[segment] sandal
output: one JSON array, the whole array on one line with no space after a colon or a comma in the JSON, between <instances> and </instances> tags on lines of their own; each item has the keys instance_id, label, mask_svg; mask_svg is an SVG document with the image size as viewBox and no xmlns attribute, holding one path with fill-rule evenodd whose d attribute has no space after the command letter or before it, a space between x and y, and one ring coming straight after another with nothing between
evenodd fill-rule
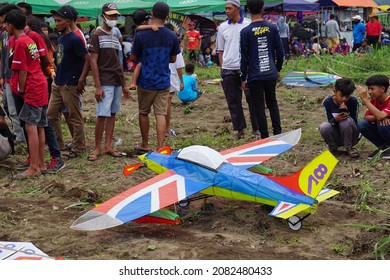
<instances>
[{"instance_id":1,"label":"sandal","mask_svg":"<svg viewBox=\"0 0 390 280\"><path fill-rule=\"evenodd\" d=\"M239 140L244 138L244 132L242 131L240 131L238 132L232 136L232 140Z\"/></svg>"},{"instance_id":2,"label":"sandal","mask_svg":"<svg viewBox=\"0 0 390 280\"><path fill-rule=\"evenodd\" d=\"M358 152L355 148L351 148L346 151L349 157L352 158L358 158L360 156Z\"/></svg>"},{"instance_id":3,"label":"sandal","mask_svg":"<svg viewBox=\"0 0 390 280\"><path fill-rule=\"evenodd\" d=\"M93 151L88 155L87 160L90 161L96 161L98 159L99 155L100 154L95 153L95 151Z\"/></svg>"},{"instance_id":4,"label":"sandal","mask_svg":"<svg viewBox=\"0 0 390 280\"><path fill-rule=\"evenodd\" d=\"M136 154L141 154L141 155L146 153L150 153L152 151L149 149L150 150L142 148L139 144L137 144L133 146L133 148Z\"/></svg>"},{"instance_id":5,"label":"sandal","mask_svg":"<svg viewBox=\"0 0 390 280\"><path fill-rule=\"evenodd\" d=\"M126 153L115 150L107 150L109 151L105 151L104 154L109 155L113 157L123 157L127 155Z\"/></svg>"},{"instance_id":6,"label":"sandal","mask_svg":"<svg viewBox=\"0 0 390 280\"><path fill-rule=\"evenodd\" d=\"M63 152L62 157L66 159L71 159L76 158L80 156L80 153L77 153L73 151L69 151L68 153L64 153Z\"/></svg>"}]
</instances>

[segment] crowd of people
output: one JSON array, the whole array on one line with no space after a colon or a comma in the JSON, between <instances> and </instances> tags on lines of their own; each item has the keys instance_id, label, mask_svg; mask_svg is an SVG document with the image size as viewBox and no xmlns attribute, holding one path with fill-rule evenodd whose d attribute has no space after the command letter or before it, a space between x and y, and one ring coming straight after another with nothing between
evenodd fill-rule
<instances>
[{"instance_id":1,"label":"crowd of people","mask_svg":"<svg viewBox=\"0 0 390 280\"><path fill-rule=\"evenodd\" d=\"M132 98L129 89L137 89L141 141L133 147L135 152L144 153L153 150L149 143L150 115L152 108L156 122L157 140L156 149L163 148L166 135L176 135L170 124L172 96L176 95L184 103L192 102L202 96L195 72L196 66L213 66L212 51L209 45L201 53L202 37L191 21L185 37L185 49L181 48L178 36L172 25L165 23L169 15L169 6L163 2L156 2L150 14L142 9L133 14L136 31L130 45L126 45L117 27L117 22L120 12L114 3L107 3L102 6L102 25L85 35L76 24L78 13L72 6L66 5L49 12L53 15L57 33L48 31L51 27L32 15L32 7L27 3L11 4L0 4L1 42L1 82L5 112L0 110L0 159L4 159L14 151L14 143L26 141L29 153L26 161L18 166L19 173L14 177L19 179L37 176L43 173L56 173L64 167L64 159L80 157L87 148L82 111L81 97L85 90L86 77L91 72L95 86L96 116L94 148L89 152L87 159L94 162L102 154L120 157L126 155L113 147L112 142L115 128L116 114L120 112L121 98ZM219 26L216 41L217 61L221 68L221 82L234 130L233 139L243 139L247 127L242 101L243 91L248 105L253 139L269 138L266 109L269 110L273 135L282 133L281 117L276 96L276 86L288 47L289 31L284 19L276 25L263 19L264 0L246 0L251 20L244 18L240 12L240 0L226 0L226 21ZM369 100L365 88L357 87L361 100L368 109L364 121L357 121L358 104L357 99L351 96L356 87L350 79L341 79L336 82L333 96L323 101L329 122L320 125L320 132L332 152L336 153L338 147L343 146L350 157L355 158L360 155L354 148L361 134L378 147L369 157L379 155L384 158L390 158L390 99L386 93L389 86L389 80L386 76L376 75L367 80ZM123 63L127 57L135 65L130 87L126 84ZM328 48L332 52L338 48L338 35L332 33L331 29L336 28L333 23L328 26ZM72 139L71 144L64 144L61 116L65 117ZM304 52L304 45L298 40L291 45L293 51ZM367 48L364 40L381 40L366 34L357 48ZM319 42L312 40L312 50L322 50L323 39ZM45 164L45 144L49 147L51 159L49 164ZM5 120L6 114L10 118L12 126L10 131Z\"/></svg>"},{"instance_id":2,"label":"crowd of people","mask_svg":"<svg viewBox=\"0 0 390 280\"><path fill-rule=\"evenodd\" d=\"M285 22L284 16L280 16L278 24L281 36L287 34L287 38L290 38L289 44L285 48L285 53L297 56L309 56L313 54L321 55L324 54L336 54L345 55L353 53L359 56L369 53L374 49L378 49L384 44L382 36L383 27L378 19L378 15L372 12L369 16L369 20L365 23L360 15L358 14L352 17L353 39L350 46L346 38L341 35L340 27L335 15L331 14L329 19L325 25L325 32L324 36L316 36L314 30L301 33L297 32L295 37L289 34L289 26L283 22ZM285 28L281 26L287 25Z\"/></svg>"}]
</instances>

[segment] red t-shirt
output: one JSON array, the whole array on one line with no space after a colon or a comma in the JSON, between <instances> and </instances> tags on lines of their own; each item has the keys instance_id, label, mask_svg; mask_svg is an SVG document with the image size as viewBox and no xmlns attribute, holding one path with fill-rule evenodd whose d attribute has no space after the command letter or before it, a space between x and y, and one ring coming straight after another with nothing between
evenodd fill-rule
<instances>
[{"instance_id":1,"label":"red t-shirt","mask_svg":"<svg viewBox=\"0 0 390 280\"><path fill-rule=\"evenodd\" d=\"M199 31L195 30L192 31L190 30L186 32L188 43L188 49L191 50L199 49L199 40L201 39L201 35L200 35Z\"/></svg>"},{"instance_id":2,"label":"red t-shirt","mask_svg":"<svg viewBox=\"0 0 390 280\"><path fill-rule=\"evenodd\" d=\"M377 21L371 22L371 21L366 24L366 30L367 36L379 36L382 30L382 27L379 21Z\"/></svg>"},{"instance_id":3,"label":"red t-shirt","mask_svg":"<svg viewBox=\"0 0 390 280\"><path fill-rule=\"evenodd\" d=\"M39 56L42 57L47 55L47 47L45 42L41 35L40 35L36 32L29 30L24 33L29 36L36 44L39 52Z\"/></svg>"},{"instance_id":4,"label":"red t-shirt","mask_svg":"<svg viewBox=\"0 0 390 280\"><path fill-rule=\"evenodd\" d=\"M28 36L23 34L17 39L12 42L13 46L12 47L13 51L12 64L11 68L14 72L11 78L11 89L13 93L18 94L19 90L19 71L27 71L27 78L24 91L24 103L34 106L44 106L48 104L48 88L46 79L41 69L40 56L36 43ZM10 48L11 50L11 43Z\"/></svg>"},{"instance_id":5,"label":"red t-shirt","mask_svg":"<svg viewBox=\"0 0 390 280\"><path fill-rule=\"evenodd\" d=\"M83 33L80 29L76 29L78 30L74 32L84 43L87 48L87 43L85 37Z\"/></svg>"},{"instance_id":6,"label":"red t-shirt","mask_svg":"<svg viewBox=\"0 0 390 280\"><path fill-rule=\"evenodd\" d=\"M370 102L372 104L379 110L385 112L390 118L390 97L389 95L385 101L386 102L381 103L376 99L371 99ZM364 116L373 115L371 111L369 110L367 110Z\"/></svg>"}]
</instances>

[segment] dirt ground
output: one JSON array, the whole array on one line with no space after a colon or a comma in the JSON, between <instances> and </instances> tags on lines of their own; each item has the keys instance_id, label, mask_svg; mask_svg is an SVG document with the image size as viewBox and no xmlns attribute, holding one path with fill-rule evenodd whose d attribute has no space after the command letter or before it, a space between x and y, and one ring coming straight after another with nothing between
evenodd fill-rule
<instances>
[{"instance_id":1,"label":"dirt ground","mask_svg":"<svg viewBox=\"0 0 390 280\"><path fill-rule=\"evenodd\" d=\"M376 241L385 236L385 232L354 227L350 224L364 224L377 225L389 223L390 203L389 179L390 163L385 161L369 162L365 158L375 148L364 139L357 145L361 153L361 159L353 160L344 155L338 157L340 161L329 181L329 186L341 192L339 195L321 204L316 213L305 220L302 229L296 232L289 229L285 221L268 216L271 208L263 205L214 197L207 199L215 207L209 211L201 211L201 200L191 204L181 226L131 223L107 230L91 232L76 231L69 228L73 221L99 203L153 176L153 172L144 168L125 178L122 173L125 164L140 162L132 153L132 146L140 141L136 102L124 101L122 111L118 116L115 137L123 139L123 144L116 148L129 153L125 158L114 158L104 155L94 162L86 161L87 152L80 159L66 160L66 166L60 173L22 181L15 181L10 178L17 172L15 166L25 159L26 152L24 144L17 145L17 154L0 163L0 241L30 241L50 256L74 259L304 259L374 259L373 250ZM293 149L265 163L278 175L287 175L297 171L327 148L316 129L325 118L321 103L324 97L332 92L332 88L288 88L279 84L277 92L284 132L302 127L302 139ZM207 91L199 100L189 106L183 106L175 96L173 102L172 125L178 135L166 139L174 150L192 144L208 145L219 151L252 141L248 108L245 112L248 122L248 132L244 140L236 141L228 140L233 132L225 99L220 85L201 85ZM95 111L92 86L89 86L84 98L83 107L89 150L93 146ZM154 123L152 118L151 145L156 145ZM361 108L360 118L366 108ZM89 76L89 85L93 84ZM68 132L65 137L70 140Z\"/></svg>"}]
</instances>

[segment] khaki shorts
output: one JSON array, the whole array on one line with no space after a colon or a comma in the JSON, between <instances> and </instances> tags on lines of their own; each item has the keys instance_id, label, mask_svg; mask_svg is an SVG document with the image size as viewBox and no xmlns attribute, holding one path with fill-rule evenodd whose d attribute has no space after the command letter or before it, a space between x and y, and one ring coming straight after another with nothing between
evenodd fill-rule
<instances>
[{"instance_id":1,"label":"khaki shorts","mask_svg":"<svg viewBox=\"0 0 390 280\"><path fill-rule=\"evenodd\" d=\"M148 115L151 111L151 107L153 106L154 114L157 115L167 115L167 104L169 92L169 88L161 90L148 90L138 86L137 89L138 97L139 113L144 115Z\"/></svg>"},{"instance_id":2,"label":"khaki shorts","mask_svg":"<svg viewBox=\"0 0 390 280\"><path fill-rule=\"evenodd\" d=\"M336 48L339 43L339 39L337 38L328 38L328 49L334 50L332 49Z\"/></svg>"}]
</instances>

